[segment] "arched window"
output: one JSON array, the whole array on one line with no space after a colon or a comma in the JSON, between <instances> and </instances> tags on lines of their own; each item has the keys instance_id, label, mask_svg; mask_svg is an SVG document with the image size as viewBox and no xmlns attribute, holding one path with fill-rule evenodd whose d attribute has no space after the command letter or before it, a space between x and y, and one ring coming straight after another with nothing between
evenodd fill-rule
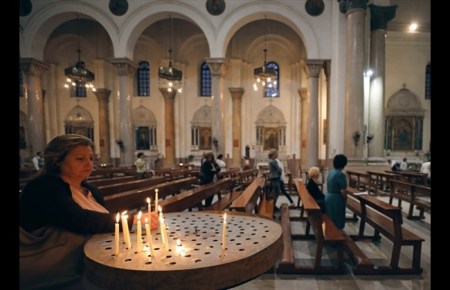
<instances>
[{"instance_id":1,"label":"arched window","mask_svg":"<svg viewBox=\"0 0 450 290\"><path fill-rule=\"evenodd\" d=\"M268 62L267 65L267 67L275 70L276 75L276 79L266 83L265 88L265 92L264 96L267 97L271 98L275 97L279 97L279 67L277 63L275 62Z\"/></svg>"},{"instance_id":2,"label":"arched window","mask_svg":"<svg viewBox=\"0 0 450 290\"><path fill-rule=\"evenodd\" d=\"M146 61L140 61L138 65L137 74L137 88L138 92L137 95L140 96L150 96L150 64Z\"/></svg>"},{"instance_id":3,"label":"arched window","mask_svg":"<svg viewBox=\"0 0 450 290\"><path fill-rule=\"evenodd\" d=\"M212 85L211 74L208 64L204 61L201 65L200 70L200 96L205 97L209 97L212 95L211 88Z\"/></svg>"}]
</instances>

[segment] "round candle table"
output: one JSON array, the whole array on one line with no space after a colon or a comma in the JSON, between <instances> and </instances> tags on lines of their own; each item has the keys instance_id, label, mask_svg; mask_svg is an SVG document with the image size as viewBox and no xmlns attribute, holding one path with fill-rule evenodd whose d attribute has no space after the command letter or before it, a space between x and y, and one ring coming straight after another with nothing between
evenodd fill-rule
<instances>
[{"instance_id":1,"label":"round candle table","mask_svg":"<svg viewBox=\"0 0 450 290\"><path fill-rule=\"evenodd\" d=\"M136 290L141 289L222 289L232 287L248 281L269 270L280 259L282 252L282 230L280 224L273 220L261 216L235 212L227 212L225 247L222 248L223 212L177 212L164 214L169 247L168 251L164 247L159 227L151 231L152 250L150 250L144 226L142 232L142 251L137 251L137 236L135 227L130 231L131 241L131 249L127 248L120 232L120 247L118 256L114 255L114 233L94 235L85 245L84 249L85 259L85 275L89 281L100 288Z\"/></svg>"}]
</instances>

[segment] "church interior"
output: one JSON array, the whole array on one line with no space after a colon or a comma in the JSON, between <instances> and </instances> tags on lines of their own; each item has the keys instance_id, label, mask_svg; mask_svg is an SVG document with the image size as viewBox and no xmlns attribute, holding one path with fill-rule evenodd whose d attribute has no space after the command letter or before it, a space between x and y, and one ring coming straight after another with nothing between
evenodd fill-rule
<instances>
[{"instance_id":1,"label":"church interior","mask_svg":"<svg viewBox=\"0 0 450 290\"><path fill-rule=\"evenodd\" d=\"M346 154L349 184L372 194L373 187L351 178L351 172L361 172L384 171L387 159L401 162L406 156L410 180L418 183L421 165L431 159L431 0L146 0L19 0L19 150L21 177L25 179L34 174L32 159L38 152L43 152L48 142L58 135L75 133L94 140L97 169L133 168L137 153L144 153L147 168L153 172L174 168L198 168L205 153L222 154L229 170L248 166L262 176L267 168L269 150L275 148L290 177L286 184L297 206L289 207L291 217L301 215L300 191L293 180L308 179L308 168L319 166L325 193L327 175L337 154ZM409 268L414 255L412 271L400 270L394 261L393 239L383 237L376 241L356 241L362 250L375 264L373 272L359 275L345 253L344 273L280 271L275 268L226 288L243 290L260 289L431 289L431 213L428 207L409 198L392 202L393 189L377 183L373 196L400 207L405 230L423 239L412 244L421 246L420 258L415 256L416 247L402 247L398 257L401 268ZM310 224L295 219L291 223L292 251L296 261L315 254L316 241L298 239ZM349 236L358 234L361 223L350 219L353 213L348 203L346 229ZM322 253L329 263L335 262L336 247L329 246ZM281 195L276 204L282 210L274 216L280 222L287 199ZM369 233L377 235L378 229L367 226ZM412 216L410 211L418 209L421 217ZM91 289L104 289L98 285L90 285ZM423 202L431 204L431 194ZM388 262L390 270L380 270Z\"/></svg>"}]
</instances>

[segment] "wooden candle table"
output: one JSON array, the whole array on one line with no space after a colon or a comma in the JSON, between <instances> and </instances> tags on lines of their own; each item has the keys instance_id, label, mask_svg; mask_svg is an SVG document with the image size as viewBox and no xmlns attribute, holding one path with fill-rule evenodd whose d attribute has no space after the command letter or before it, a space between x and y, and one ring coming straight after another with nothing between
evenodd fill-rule
<instances>
[{"instance_id":1,"label":"wooden candle table","mask_svg":"<svg viewBox=\"0 0 450 290\"><path fill-rule=\"evenodd\" d=\"M280 224L273 220L255 215L233 212L227 212L226 238L225 251L222 247L223 213L215 212L177 212L164 214L164 218L167 229L169 245L169 250L165 250L162 240L160 230L152 230L152 239L153 251L150 251L144 229L142 232L143 248L141 252L137 252L135 228L130 232L132 249L127 249L122 236L120 238L120 247L118 256L114 256L114 234L100 234L93 236L84 246L85 260L85 273L88 280L100 288L110 289L220 289L232 287L252 279L270 269L280 259L282 252L282 230Z\"/></svg>"}]
</instances>

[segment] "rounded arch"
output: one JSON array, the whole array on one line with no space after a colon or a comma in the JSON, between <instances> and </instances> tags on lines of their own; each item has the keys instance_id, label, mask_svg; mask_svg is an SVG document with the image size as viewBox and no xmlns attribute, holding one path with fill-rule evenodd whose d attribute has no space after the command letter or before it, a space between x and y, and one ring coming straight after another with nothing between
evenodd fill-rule
<instances>
[{"instance_id":1,"label":"rounded arch","mask_svg":"<svg viewBox=\"0 0 450 290\"><path fill-rule=\"evenodd\" d=\"M211 126L212 120L212 107L208 105L204 105L198 109L194 114L193 116L192 123L191 121L192 126L197 126L201 127L206 126Z\"/></svg>"},{"instance_id":2,"label":"rounded arch","mask_svg":"<svg viewBox=\"0 0 450 290\"><path fill-rule=\"evenodd\" d=\"M240 10L229 14L231 15L219 28L215 42L210 44L210 51L211 57L222 57L227 48L232 37L240 28L249 23L258 20L264 19L266 16L268 20L275 20L283 23L292 28L300 37L303 40L308 58L319 58L320 52L319 42L317 37L308 22L297 14L292 11L289 6L281 4L274 5L272 4L267 4L262 6L258 3L250 3L247 5L243 5L238 9ZM267 13L267 11L272 11L271 13Z\"/></svg>"},{"instance_id":3,"label":"rounded arch","mask_svg":"<svg viewBox=\"0 0 450 290\"><path fill-rule=\"evenodd\" d=\"M124 29L120 33L119 37L120 41L117 46L115 52L116 57L127 57L132 59L133 55L134 47L138 39L145 29L154 23L160 20L169 18L169 15L174 18L178 18L186 20L195 24L202 30L207 39L208 44L213 43L215 39L215 30L213 24L205 18L205 17L192 7L187 6L181 6L180 3L176 4L166 3L162 1L155 3L149 3L143 6L129 15L125 21Z\"/></svg>"},{"instance_id":4,"label":"rounded arch","mask_svg":"<svg viewBox=\"0 0 450 290\"><path fill-rule=\"evenodd\" d=\"M157 120L155 116L152 111L151 111L147 108L141 105L135 109L134 108L133 117L133 122L135 126L152 126L152 127L157 125Z\"/></svg>"},{"instance_id":5,"label":"rounded arch","mask_svg":"<svg viewBox=\"0 0 450 290\"><path fill-rule=\"evenodd\" d=\"M45 47L52 32L58 27L65 22L75 19L77 16L81 18L85 17L99 23L106 31L113 44L119 43L117 34L118 28L109 15L107 10L103 10L96 6L94 6L87 2L75 1L64 5L50 4L44 8L32 14L32 18L21 28L21 39L26 40L19 43L21 57L28 57L43 60ZM24 32L22 34L22 28Z\"/></svg>"},{"instance_id":6,"label":"rounded arch","mask_svg":"<svg viewBox=\"0 0 450 290\"><path fill-rule=\"evenodd\" d=\"M388 100L386 107L386 116L397 115L413 115L418 116L416 115L423 116L424 114L424 110L422 106L418 96L405 87L394 93Z\"/></svg>"},{"instance_id":7,"label":"rounded arch","mask_svg":"<svg viewBox=\"0 0 450 290\"><path fill-rule=\"evenodd\" d=\"M270 105L265 108L259 113L255 122L256 126L284 126L287 124L286 123L283 112L279 109L272 105Z\"/></svg>"}]
</instances>

